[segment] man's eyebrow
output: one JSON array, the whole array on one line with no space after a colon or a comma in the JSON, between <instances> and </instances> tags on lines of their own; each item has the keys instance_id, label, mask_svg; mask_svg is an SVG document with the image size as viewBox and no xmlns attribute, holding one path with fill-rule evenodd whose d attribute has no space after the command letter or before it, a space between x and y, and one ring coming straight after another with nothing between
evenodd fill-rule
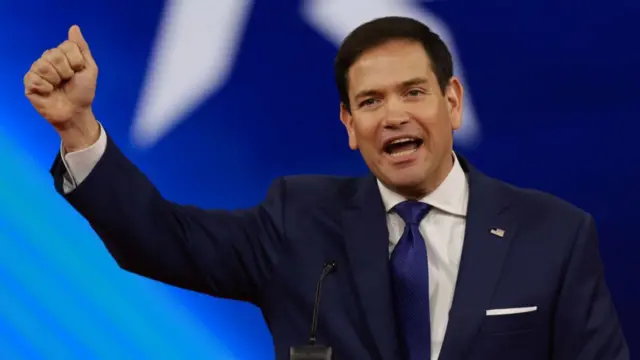
<instances>
[{"instance_id":1,"label":"man's eyebrow","mask_svg":"<svg viewBox=\"0 0 640 360\"><path fill-rule=\"evenodd\" d=\"M428 83L428 79L423 77L418 77L402 82L400 86L401 88L405 88L417 85L422 85Z\"/></svg>"},{"instance_id":2,"label":"man's eyebrow","mask_svg":"<svg viewBox=\"0 0 640 360\"><path fill-rule=\"evenodd\" d=\"M374 96L380 93L379 91L371 89L366 89L357 93L355 97L357 99L361 98Z\"/></svg>"},{"instance_id":3,"label":"man's eyebrow","mask_svg":"<svg viewBox=\"0 0 640 360\"><path fill-rule=\"evenodd\" d=\"M401 82L397 87L401 89L407 88L412 86L421 85L428 83L428 79L423 77L417 77ZM357 93L355 97L357 99L379 95L380 91L372 89L364 89Z\"/></svg>"}]
</instances>

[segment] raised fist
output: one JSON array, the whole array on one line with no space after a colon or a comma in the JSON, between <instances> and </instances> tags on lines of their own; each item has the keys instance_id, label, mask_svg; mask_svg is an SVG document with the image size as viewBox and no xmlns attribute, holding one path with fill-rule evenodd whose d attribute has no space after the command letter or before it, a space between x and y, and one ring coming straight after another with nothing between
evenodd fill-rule
<instances>
[{"instance_id":1,"label":"raised fist","mask_svg":"<svg viewBox=\"0 0 640 360\"><path fill-rule=\"evenodd\" d=\"M57 129L61 129L76 119L82 118L83 114L91 113L91 107L95 94L98 69L87 44L78 26L74 25L69 29L68 39L55 48L47 50L31 67L24 78L25 94L37 111Z\"/></svg>"}]
</instances>

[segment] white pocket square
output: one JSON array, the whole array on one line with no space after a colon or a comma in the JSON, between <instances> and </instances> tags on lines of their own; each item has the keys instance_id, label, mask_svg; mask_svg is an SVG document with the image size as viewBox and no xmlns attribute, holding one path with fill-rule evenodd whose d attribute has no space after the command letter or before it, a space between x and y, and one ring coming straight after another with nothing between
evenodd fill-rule
<instances>
[{"instance_id":1,"label":"white pocket square","mask_svg":"<svg viewBox=\"0 0 640 360\"><path fill-rule=\"evenodd\" d=\"M528 307L509 308L497 309L491 309L486 311L486 316L491 316L508 315L524 313L532 312L537 311L537 306L532 306Z\"/></svg>"}]
</instances>

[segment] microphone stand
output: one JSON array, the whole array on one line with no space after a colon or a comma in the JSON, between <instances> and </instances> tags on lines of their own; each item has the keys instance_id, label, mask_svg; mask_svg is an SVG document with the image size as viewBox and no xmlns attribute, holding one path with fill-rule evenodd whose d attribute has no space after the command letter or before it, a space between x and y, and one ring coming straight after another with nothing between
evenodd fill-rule
<instances>
[{"instance_id":1,"label":"microphone stand","mask_svg":"<svg viewBox=\"0 0 640 360\"><path fill-rule=\"evenodd\" d=\"M324 266L320 277L317 284L315 296L311 329L308 344L304 346L290 347L290 360L333 360L332 348L327 346L317 344L316 342L317 326L319 314L319 309L322 285L325 278L330 274L337 270L337 264L333 261L329 261Z\"/></svg>"}]
</instances>

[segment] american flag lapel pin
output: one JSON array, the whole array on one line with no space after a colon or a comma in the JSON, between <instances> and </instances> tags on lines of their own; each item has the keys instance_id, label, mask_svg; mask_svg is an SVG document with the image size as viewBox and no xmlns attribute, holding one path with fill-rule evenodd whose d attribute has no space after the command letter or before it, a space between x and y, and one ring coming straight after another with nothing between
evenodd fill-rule
<instances>
[{"instance_id":1,"label":"american flag lapel pin","mask_svg":"<svg viewBox=\"0 0 640 360\"><path fill-rule=\"evenodd\" d=\"M498 228L492 228L490 231L490 233L501 238L504 237L505 233L505 230Z\"/></svg>"}]
</instances>

